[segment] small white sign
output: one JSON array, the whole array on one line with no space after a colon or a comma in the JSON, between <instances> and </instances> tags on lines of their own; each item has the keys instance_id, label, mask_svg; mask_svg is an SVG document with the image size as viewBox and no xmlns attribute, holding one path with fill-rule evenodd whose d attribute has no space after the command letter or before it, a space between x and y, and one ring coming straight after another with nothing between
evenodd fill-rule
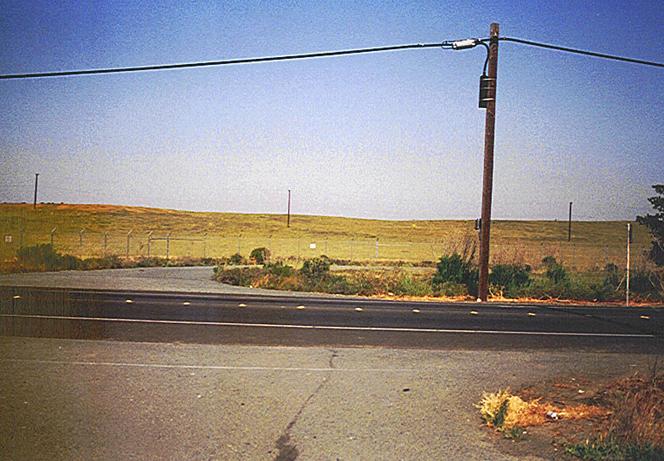
<instances>
[{"instance_id":1,"label":"small white sign","mask_svg":"<svg viewBox=\"0 0 664 461\"><path fill-rule=\"evenodd\" d=\"M12 243L12 235L5 235L4 238L5 243Z\"/></svg>"},{"instance_id":2,"label":"small white sign","mask_svg":"<svg viewBox=\"0 0 664 461\"><path fill-rule=\"evenodd\" d=\"M312 249L316 249L316 243L310 243L309 248Z\"/></svg>"}]
</instances>

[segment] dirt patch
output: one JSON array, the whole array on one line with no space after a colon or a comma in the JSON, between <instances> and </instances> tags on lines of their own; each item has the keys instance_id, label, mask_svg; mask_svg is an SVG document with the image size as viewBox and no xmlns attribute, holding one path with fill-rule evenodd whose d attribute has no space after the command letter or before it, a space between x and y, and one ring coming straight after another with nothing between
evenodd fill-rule
<instances>
[{"instance_id":1,"label":"dirt patch","mask_svg":"<svg viewBox=\"0 0 664 461\"><path fill-rule=\"evenodd\" d=\"M664 374L653 371L650 375L642 374L625 375L617 379L591 379L584 377L562 377L522 388L511 393L501 392L487 396L495 401L487 403L485 398L483 412L488 408L503 409L498 419L502 427L493 431L492 437L499 448L505 452L518 457L537 456L547 459L579 459L566 452L567 447L609 441L619 447L650 447L656 450L664 450ZM484 417L490 420L488 426L496 426L491 418ZM624 459L620 457L609 459Z\"/></svg>"}]
</instances>

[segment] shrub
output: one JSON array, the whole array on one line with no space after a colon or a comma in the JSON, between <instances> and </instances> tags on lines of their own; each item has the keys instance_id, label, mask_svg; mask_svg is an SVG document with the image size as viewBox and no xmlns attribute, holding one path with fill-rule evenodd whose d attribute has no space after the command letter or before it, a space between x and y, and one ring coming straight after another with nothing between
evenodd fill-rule
<instances>
[{"instance_id":1,"label":"shrub","mask_svg":"<svg viewBox=\"0 0 664 461\"><path fill-rule=\"evenodd\" d=\"M622 278L618 266L613 263L609 263L604 267L605 277L603 283L607 288L611 288L615 290L620 285Z\"/></svg>"},{"instance_id":2,"label":"shrub","mask_svg":"<svg viewBox=\"0 0 664 461\"><path fill-rule=\"evenodd\" d=\"M450 282L446 282L439 285L434 285L434 294L444 296L468 296L468 290L467 285Z\"/></svg>"},{"instance_id":3,"label":"shrub","mask_svg":"<svg viewBox=\"0 0 664 461\"><path fill-rule=\"evenodd\" d=\"M17 259L19 264L27 269L40 270L56 270L61 269L65 265L64 256L57 252L51 244L40 244L21 248L17 252ZM71 265L74 260L68 259L67 264ZM74 258L78 263L78 258Z\"/></svg>"},{"instance_id":4,"label":"shrub","mask_svg":"<svg viewBox=\"0 0 664 461\"><path fill-rule=\"evenodd\" d=\"M265 247L260 247L252 250L250 254L250 260L257 264L263 264L268 263L270 259L271 253L269 249Z\"/></svg>"},{"instance_id":5,"label":"shrub","mask_svg":"<svg viewBox=\"0 0 664 461\"><path fill-rule=\"evenodd\" d=\"M249 286L253 284L253 281L261 275L262 269L255 267L250 268L243 268L221 269L217 270L215 279L222 283L238 286Z\"/></svg>"},{"instance_id":6,"label":"shrub","mask_svg":"<svg viewBox=\"0 0 664 461\"><path fill-rule=\"evenodd\" d=\"M229 264L236 265L240 265L245 263L246 262L243 256L239 253L235 253L229 258L228 259Z\"/></svg>"},{"instance_id":7,"label":"shrub","mask_svg":"<svg viewBox=\"0 0 664 461\"><path fill-rule=\"evenodd\" d=\"M531 268L529 265L512 264L500 264L494 266L489 277L490 283L499 287L504 290L505 294L509 296L518 296L520 289L530 284L531 280L530 278Z\"/></svg>"},{"instance_id":8,"label":"shrub","mask_svg":"<svg viewBox=\"0 0 664 461\"><path fill-rule=\"evenodd\" d=\"M472 263L470 259L463 259L457 252L449 256L442 256L437 266L437 271L433 279L434 285L441 285L445 283L462 284L466 286L469 294L476 295L479 275L477 267Z\"/></svg>"},{"instance_id":9,"label":"shrub","mask_svg":"<svg viewBox=\"0 0 664 461\"><path fill-rule=\"evenodd\" d=\"M432 294L432 284L408 274L402 274L397 280L392 292L398 295L425 296Z\"/></svg>"},{"instance_id":10,"label":"shrub","mask_svg":"<svg viewBox=\"0 0 664 461\"><path fill-rule=\"evenodd\" d=\"M554 283L558 284L563 282L568 279L568 275L566 269L559 263L556 260L553 256L546 256L542 261L542 262L546 268L546 277Z\"/></svg>"},{"instance_id":11,"label":"shrub","mask_svg":"<svg viewBox=\"0 0 664 461\"><path fill-rule=\"evenodd\" d=\"M323 278L328 275L330 270L331 264L329 258L323 256L305 260L301 269L300 268L300 273L305 277L311 280L319 280Z\"/></svg>"},{"instance_id":12,"label":"shrub","mask_svg":"<svg viewBox=\"0 0 664 461\"><path fill-rule=\"evenodd\" d=\"M278 262L265 264L264 267L265 272L269 274L281 277L287 277L291 276L295 273L295 269L291 265L286 265L281 261L276 261Z\"/></svg>"},{"instance_id":13,"label":"shrub","mask_svg":"<svg viewBox=\"0 0 664 461\"><path fill-rule=\"evenodd\" d=\"M630 291L635 294L646 296L656 296L659 290L658 289L661 284L658 273L640 267L639 269L633 270L630 275Z\"/></svg>"}]
</instances>

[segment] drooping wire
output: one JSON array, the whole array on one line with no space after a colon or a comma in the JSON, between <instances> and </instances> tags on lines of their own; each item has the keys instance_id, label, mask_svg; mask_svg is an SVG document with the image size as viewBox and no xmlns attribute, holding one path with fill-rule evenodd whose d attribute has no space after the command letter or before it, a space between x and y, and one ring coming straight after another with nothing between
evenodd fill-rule
<instances>
[{"instance_id":1,"label":"drooping wire","mask_svg":"<svg viewBox=\"0 0 664 461\"><path fill-rule=\"evenodd\" d=\"M559 51L589 56L606 59L645 65L657 67L664 67L664 63L633 58L596 52L592 51L579 49L544 43L512 37L500 37L499 40L509 42ZM489 40L490 39L482 39L482 43Z\"/></svg>"},{"instance_id":2,"label":"drooping wire","mask_svg":"<svg viewBox=\"0 0 664 461\"><path fill-rule=\"evenodd\" d=\"M75 76L124 73L180 69L258 63L321 58L383 52L399 51L411 49L442 48L446 49L451 48L451 42L445 41L440 43L420 43L377 47L327 51L298 54L221 60L141 66L91 69L15 74L6 74L0 75L0 79L6 80L11 79L22 79Z\"/></svg>"}]
</instances>

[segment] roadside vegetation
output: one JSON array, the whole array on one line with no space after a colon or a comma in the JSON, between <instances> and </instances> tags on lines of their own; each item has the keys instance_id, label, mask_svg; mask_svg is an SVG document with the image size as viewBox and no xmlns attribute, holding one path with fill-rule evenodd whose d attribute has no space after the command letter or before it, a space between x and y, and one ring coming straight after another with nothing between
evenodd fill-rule
<instances>
[{"instance_id":1,"label":"roadside vegetation","mask_svg":"<svg viewBox=\"0 0 664 461\"><path fill-rule=\"evenodd\" d=\"M486 425L507 438L528 443L529 437L533 434L533 443L544 440L546 445L557 445L567 455L585 460L599 461L612 460L644 460L651 461L664 459L664 374L657 372L656 364L648 376L636 375L595 386L590 382L582 383L576 380L550 383L521 391L526 397L522 397L507 390L484 394L477 407Z\"/></svg>"},{"instance_id":2,"label":"roadside vegetation","mask_svg":"<svg viewBox=\"0 0 664 461\"><path fill-rule=\"evenodd\" d=\"M457 253L441 257L433 273L409 271L405 268L385 270L375 269L331 270L335 261L324 256L304 260L299 268L280 260L250 267L235 267L223 262L215 267L215 279L226 284L281 290L320 292L338 294L373 296L434 297L453 297L472 300L477 297L478 269L474 260L475 254L474 247L470 246ZM544 257L541 269L534 271L530 266L521 264L499 264L492 267L490 275L490 292L494 299L577 300L582 301L619 301L624 299L625 282L623 275L615 265L609 265L602 271L581 274L571 273L552 256ZM649 302L659 302L664 300L663 282L661 272L644 268L632 272L630 291L634 299ZM230 258L229 263L238 264L247 262L238 254Z\"/></svg>"},{"instance_id":3,"label":"roadside vegetation","mask_svg":"<svg viewBox=\"0 0 664 461\"><path fill-rule=\"evenodd\" d=\"M306 259L302 261L271 258L271 251L265 247L255 248L247 259L239 253L223 258L180 258L142 257L126 258L113 255L102 257L82 258L57 252L50 244L41 244L20 249L15 259L2 265L1 272L27 272L151 267L214 266L215 279L221 283L258 288L368 296L433 298L441 297L472 301L477 297L478 271L474 246L466 245L453 254L442 256L434 268L418 267L411 265L385 269L359 266L344 266L345 261L331 259L325 256ZM549 256L544 258L538 271L525 264L496 264L490 270L490 294L493 299L569 300L586 301L619 301L624 299L625 282L623 273L617 266L610 264L600 271L573 274L553 257ZM664 301L664 281L661 270L639 268L632 271L630 292L634 301L655 302Z\"/></svg>"},{"instance_id":4,"label":"roadside vegetation","mask_svg":"<svg viewBox=\"0 0 664 461\"><path fill-rule=\"evenodd\" d=\"M192 266L211 266L220 262L211 258L180 258L173 260L157 257L122 258L116 255L111 255L103 257L81 258L71 255L58 253L51 244L40 244L22 248L18 251L15 259L0 265L0 272L37 272L52 271L109 269L143 267Z\"/></svg>"}]
</instances>

